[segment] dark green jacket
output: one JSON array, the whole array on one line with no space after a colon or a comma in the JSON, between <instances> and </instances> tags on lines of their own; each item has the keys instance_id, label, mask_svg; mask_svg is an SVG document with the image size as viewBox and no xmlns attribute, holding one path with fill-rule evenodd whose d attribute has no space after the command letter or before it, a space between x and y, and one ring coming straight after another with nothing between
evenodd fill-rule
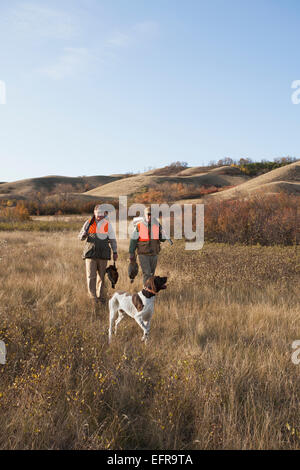
<instances>
[{"instance_id":1,"label":"dark green jacket","mask_svg":"<svg viewBox=\"0 0 300 470\"><path fill-rule=\"evenodd\" d=\"M98 259L111 260L111 247L113 252L117 254L117 245L114 231L107 217L105 219L108 223L108 235L105 239L101 238L95 233L86 233L89 229L91 220L87 220L84 224L78 236L81 241L86 240L85 246L83 252L83 259L89 258L94 259Z\"/></svg>"},{"instance_id":2,"label":"dark green jacket","mask_svg":"<svg viewBox=\"0 0 300 470\"><path fill-rule=\"evenodd\" d=\"M104 239L100 239L96 234L89 234L86 240L86 244L83 251L83 259L89 258L90 259L98 259L111 260L111 250L109 240L108 238Z\"/></svg>"}]
</instances>

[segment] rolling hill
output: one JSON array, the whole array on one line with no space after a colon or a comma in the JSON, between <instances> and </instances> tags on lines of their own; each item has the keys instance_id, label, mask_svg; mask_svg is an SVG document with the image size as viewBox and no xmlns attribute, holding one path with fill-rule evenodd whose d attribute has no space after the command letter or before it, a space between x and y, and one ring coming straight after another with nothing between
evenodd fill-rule
<instances>
[{"instance_id":1,"label":"rolling hill","mask_svg":"<svg viewBox=\"0 0 300 470\"><path fill-rule=\"evenodd\" d=\"M181 183L186 187L190 185L192 193L195 188L204 187L213 187L224 189L217 193L204 196L204 200L223 200L232 198L243 197L253 194L268 194L282 191L293 194L300 194L300 162L298 161L256 177L247 176L239 168L228 166L223 166L215 168L203 167L193 167L176 170L172 167L169 174L166 168L151 170L145 173L136 175L124 174L73 177L59 176L49 176L20 180L13 182L4 182L0 184L0 199L29 199L36 196L40 192L43 198L50 199L66 193L71 197L82 201L94 199L107 200L117 198L122 195L130 196L147 191L150 187L157 189L162 185ZM198 202L200 197L196 196L194 200L188 199L179 202Z\"/></svg>"},{"instance_id":2,"label":"rolling hill","mask_svg":"<svg viewBox=\"0 0 300 470\"><path fill-rule=\"evenodd\" d=\"M159 184L168 183L179 183L198 186L211 186L222 187L239 185L249 180L249 177L245 175L237 168L221 167L200 174L184 175L179 174L167 176L162 176L149 172L106 184L92 190L86 192L85 195L97 197L118 197L121 195L129 196L142 191L146 188Z\"/></svg>"},{"instance_id":3,"label":"rolling hill","mask_svg":"<svg viewBox=\"0 0 300 470\"><path fill-rule=\"evenodd\" d=\"M67 192L82 193L86 189L90 189L118 180L125 176L113 176L100 175L96 176L85 176L77 177L55 176L47 176L43 177L19 180L14 182L8 182L0 184L0 198L23 199L30 197L33 193L41 192L45 197L59 193Z\"/></svg>"},{"instance_id":4,"label":"rolling hill","mask_svg":"<svg viewBox=\"0 0 300 470\"><path fill-rule=\"evenodd\" d=\"M248 196L255 194L271 194L278 193L282 191L287 192L285 193L300 195L300 161L278 168L267 173L251 179L238 186L237 188L231 188L215 194L210 195L209 198L221 200Z\"/></svg>"}]
</instances>

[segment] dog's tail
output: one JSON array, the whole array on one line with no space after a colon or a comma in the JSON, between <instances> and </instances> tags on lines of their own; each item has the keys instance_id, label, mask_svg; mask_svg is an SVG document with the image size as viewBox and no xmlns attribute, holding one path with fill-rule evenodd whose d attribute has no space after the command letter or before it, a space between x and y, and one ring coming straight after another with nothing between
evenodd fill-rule
<instances>
[{"instance_id":1,"label":"dog's tail","mask_svg":"<svg viewBox=\"0 0 300 470\"><path fill-rule=\"evenodd\" d=\"M119 302L116 294L115 293L109 301L109 343L111 342L112 330L115 318L119 308Z\"/></svg>"}]
</instances>

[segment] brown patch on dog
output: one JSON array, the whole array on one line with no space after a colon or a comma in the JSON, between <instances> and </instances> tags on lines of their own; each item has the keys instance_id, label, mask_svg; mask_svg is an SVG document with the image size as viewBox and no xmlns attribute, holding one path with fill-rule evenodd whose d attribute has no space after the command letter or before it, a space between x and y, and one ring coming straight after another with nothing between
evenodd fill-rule
<instances>
[{"instance_id":1,"label":"brown patch on dog","mask_svg":"<svg viewBox=\"0 0 300 470\"><path fill-rule=\"evenodd\" d=\"M132 294L132 301L135 307L139 312L142 311L144 306L142 301L138 294L134 294L133 296Z\"/></svg>"}]
</instances>

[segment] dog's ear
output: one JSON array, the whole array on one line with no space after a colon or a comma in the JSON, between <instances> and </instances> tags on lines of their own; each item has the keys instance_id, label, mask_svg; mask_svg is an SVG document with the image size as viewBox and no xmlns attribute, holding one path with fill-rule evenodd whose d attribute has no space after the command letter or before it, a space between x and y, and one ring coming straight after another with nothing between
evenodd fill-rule
<instances>
[{"instance_id":1,"label":"dog's ear","mask_svg":"<svg viewBox=\"0 0 300 470\"><path fill-rule=\"evenodd\" d=\"M145 283L145 287L154 292L157 292L157 290L155 282L155 278L156 277L152 276L150 278L149 277Z\"/></svg>"},{"instance_id":2,"label":"dog's ear","mask_svg":"<svg viewBox=\"0 0 300 470\"><path fill-rule=\"evenodd\" d=\"M138 294L133 294L132 297L132 303L133 303L135 307L139 312L142 311L144 306L142 301Z\"/></svg>"}]
</instances>

